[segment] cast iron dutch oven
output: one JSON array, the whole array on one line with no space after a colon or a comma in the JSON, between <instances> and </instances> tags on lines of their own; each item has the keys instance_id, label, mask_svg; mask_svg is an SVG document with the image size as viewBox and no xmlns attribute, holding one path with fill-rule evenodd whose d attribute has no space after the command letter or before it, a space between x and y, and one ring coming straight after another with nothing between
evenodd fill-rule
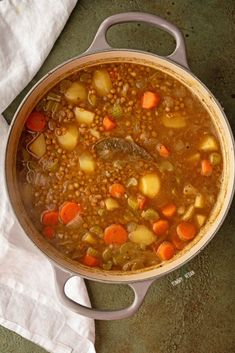
<instances>
[{"instance_id":1,"label":"cast iron dutch oven","mask_svg":"<svg viewBox=\"0 0 235 353\"><path fill-rule=\"evenodd\" d=\"M188 67L183 36L177 27L163 19L153 15L139 12L132 12L114 15L108 18L101 24L91 45L85 53L62 64L47 74L33 87L19 107L15 115L10 127L5 156L5 175L6 185L10 201L15 214L25 233L42 252L48 257L54 269L56 286L58 295L65 306L78 313L95 319L112 320L125 318L134 314L140 306L150 285L158 278L180 267L197 255L214 236L223 222L228 211L234 193L234 171L235 165L233 136L227 119L220 105L203 83L191 73ZM209 112L212 118L220 140L223 158L223 174L221 188L218 199L207 223L190 245L171 260L156 267L140 270L131 273L109 272L99 269L87 268L67 258L46 242L27 215L22 202L18 188L16 170L16 155L18 142L26 119L33 108L42 97L58 82L79 69L98 64L113 62L130 62L150 66L168 74L180 81L199 98L202 103ZM168 32L175 38L176 48L171 55L164 57L141 51L125 49L114 49L109 46L106 40L106 31L115 24L134 21L148 23ZM69 298L65 293L65 284L72 277L77 275L95 281L110 283L128 284L134 292L135 296L133 303L129 307L118 310L98 310L82 306Z\"/></svg>"}]
</instances>

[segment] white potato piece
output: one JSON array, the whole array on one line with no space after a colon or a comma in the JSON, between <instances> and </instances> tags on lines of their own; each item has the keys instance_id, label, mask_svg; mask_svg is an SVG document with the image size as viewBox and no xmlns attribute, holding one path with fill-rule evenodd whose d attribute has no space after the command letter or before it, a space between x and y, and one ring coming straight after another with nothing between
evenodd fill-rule
<instances>
[{"instance_id":1,"label":"white potato piece","mask_svg":"<svg viewBox=\"0 0 235 353\"><path fill-rule=\"evenodd\" d=\"M200 229L204 224L206 220L206 216L201 214L196 214L195 216L195 220L197 224L197 225Z\"/></svg>"},{"instance_id":2,"label":"white potato piece","mask_svg":"<svg viewBox=\"0 0 235 353\"><path fill-rule=\"evenodd\" d=\"M40 158L46 153L46 145L45 138L43 134L39 134L33 141L28 144L27 148L29 152L35 156L35 157Z\"/></svg>"},{"instance_id":3,"label":"white potato piece","mask_svg":"<svg viewBox=\"0 0 235 353\"><path fill-rule=\"evenodd\" d=\"M190 205L182 217L183 222L184 221L187 221L191 219L194 213L195 207L194 205Z\"/></svg>"},{"instance_id":4,"label":"white potato piece","mask_svg":"<svg viewBox=\"0 0 235 353\"><path fill-rule=\"evenodd\" d=\"M76 146L78 142L79 137L79 133L77 128L74 124L71 124L64 126L66 128L66 132L64 134L60 135L56 135L57 140L60 146L64 149L68 151L73 151Z\"/></svg>"},{"instance_id":5,"label":"white potato piece","mask_svg":"<svg viewBox=\"0 0 235 353\"><path fill-rule=\"evenodd\" d=\"M85 124L88 125L92 124L93 121L95 116L95 113L92 112L84 109L80 107L75 107L74 110L76 121L81 124Z\"/></svg>"},{"instance_id":6,"label":"white potato piece","mask_svg":"<svg viewBox=\"0 0 235 353\"><path fill-rule=\"evenodd\" d=\"M199 148L201 151L208 152L217 151L218 149L218 144L214 136L212 135L205 135L202 139L200 143Z\"/></svg>"},{"instance_id":7,"label":"white potato piece","mask_svg":"<svg viewBox=\"0 0 235 353\"><path fill-rule=\"evenodd\" d=\"M202 194L198 194L195 199L195 203L194 204L195 208L203 208L205 205L205 200L203 195Z\"/></svg>"},{"instance_id":8,"label":"white potato piece","mask_svg":"<svg viewBox=\"0 0 235 353\"><path fill-rule=\"evenodd\" d=\"M110 91L112 88L112 83L109 74L106 70L102 69L101 70L97 70L95 71L93 76L92 83L98 94L98 95L103 96L107 95Z\"/></svg>"},{"instance_id":9,"label":"white potato piece","mask_svg":"<svg viewBox=\"0 0 235 353\"><path fill-rule=\"evenodd\" d=\"M138 225L136 229L130 233L129 234L129 239L133 242L139 244L147 245L147 246L153 243L156 239L156 237L154 233L145 226L143 225Z\"/></svg>"},{"instance_id":10,"label":"white potato piece","mask_svg":"<svg viewBox=\"0 0 235 353\"><path fill-rule=\"evenodd\" d=\"M84 152L79 156L79 160L80 168L83 172L88 173L93 173L95 169L95 162L92 156L89 152Z\"/></svg>"},{"instance_id":11,"label":"white potato piece","mask_svg":"<svg viewBox=\"0 0 235 353\"><path fill-rule=\"evenodd\" d=\"M168 115L164 115L161 119L164 126L168 128L178 129L183 128L186 126L186 118L178 113L173 113L175 114L171 117L166 116Z\"/></svg>"},{"instance_id":12,"label":"white potato piece","mask_svg":"<svg viewBox=\"0 0 235 353\"><path fill-rule=\"evenodd\" d=\"M75 104L80 102L81 101L85 101L87 98L87 90L85 86L82 83L78 82L73 82L72 84L67 90L64 95L68 102Z\"/></svg>"},{"instance_id":13,"label":"white potato piece","mask_svg":"<svg viewBox=\"0 0 235 353\"><path fill-rule=\"evenodd\" d=\"M115 199L111 198L107 198L105 201L105 205L107 209L107 210L111 211L115 209L119 208L119 204L118 203Z\"/></svg>"},{"instance_id":14,"label":"white potato piece","mask_svg":"<svg viewBox=\"0 0 235 353\"><path fill-rule=\"evenodd\" d=\"M100 139L101 135L99 131L95 129L91 128L90 131L91 135L96 138L99 139Z\"/></svg>"},{"instance_id":15,"label":"white potato piece","mask_svg":"<svg viewBox=\"0 0 235 353\"><path fill-rule=\"evenodd\" d=\"M152 198L156 197L160 190L160 186L161 184L159 176L155 173L150 173L141 177L139 181L139 190L146 196L150 198Z\"/></svg>"}]
</instances>

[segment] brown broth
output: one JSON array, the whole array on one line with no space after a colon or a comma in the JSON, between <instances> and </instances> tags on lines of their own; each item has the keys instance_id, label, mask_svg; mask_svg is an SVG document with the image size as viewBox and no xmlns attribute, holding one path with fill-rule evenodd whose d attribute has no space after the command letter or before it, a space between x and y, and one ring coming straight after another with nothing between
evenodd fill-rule
<instances>
[{"instance_id":1,"label":"brown broth","mask_svg":"<svg viewBox=\"0 0 235 353\"><path fill-rule=\"evenodd\" d=\"M144 66L126 63L100 65L82 70L57 84L39 103L27 120L19 143L17 163L20 188L25 206L30 216L44 237L55 247L70 258L89 266L96 266L108 270L119 270L128 271L151 266L168 259L185 247L196 235L205 224L215 203L219 191L222 168L222 158L218 138L209 114L197 98L184 86L178 81L160 71ZM116 235L112 233L107 235L107 227L113 224L121 225L124 233ZM111 184L119 183L124 189L124 194L112 196L110 191ZM74 218L63 209L65 202L71 202L76 214ZM165 220L168 228L159 235L155 222ZM163 208L169 204L176 208L172 215L166 215ZM146 96L153 98L150 102L151 107L144 109ZM182 223L193 230L192 234L185 232ZM145 178L149 174L155 176L151 182ZM85 113L79 115L77 108L85 109ZM161 152L162 144L166 149L167 155ZM140 203L141 198L146 200L144 206ZM155 190L160 179L160 190ZM72 217L71 222L66 222Z\"/></svg>"}]
</instances>

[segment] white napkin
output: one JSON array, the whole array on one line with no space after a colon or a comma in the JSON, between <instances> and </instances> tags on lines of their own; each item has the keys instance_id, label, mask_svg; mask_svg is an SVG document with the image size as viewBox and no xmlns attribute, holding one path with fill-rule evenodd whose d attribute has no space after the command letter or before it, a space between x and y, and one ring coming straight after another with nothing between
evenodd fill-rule
<instances>
[{"instance_id":1,"label":"white napkin","mask_svg":"<svg viewBox=\"0 0 235 353\"><path fill-rule=\"evenodd\" d=\"M53 271L50 263L44 255L30 242L19 225L13 214L6 195L3 172L4 168L3 161L8 127L2 115L0 121L0 209L0 324L16 332L26 338L45 348L48 352L59 353L94 353L94 338L95 334L94 321L76 314L64 307L59 301L55 292ZM45 59L65 24L77 0L1 0L0 5L0 114L33 77ZM72 298L85 305L90 305L84 281L80 278L76 278L69 285L68 291Z\"/></svg>"}]
</instances>

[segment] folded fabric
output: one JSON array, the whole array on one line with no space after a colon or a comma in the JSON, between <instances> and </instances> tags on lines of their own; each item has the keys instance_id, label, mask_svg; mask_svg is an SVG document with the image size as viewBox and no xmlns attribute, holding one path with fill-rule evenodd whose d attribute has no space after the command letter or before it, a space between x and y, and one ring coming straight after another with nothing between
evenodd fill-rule
<instances>
[{"instance_id":1,"label":"folded fabric","mask_svg":"<svg viewBox=\"0 0 235 353\"><path fill-rule=\"evenodd\" d=\"M0 119L0 183L1 187L0 212L0 324L12 330L43 347L50 352L57 353L94 353L94 339L95 333L93 320L78 315L67 309L59 301L55 291L54 276L51 264L47 259L29 240L15 218L8 201L4 184L4 152L8 129L8 125L1 114ZM66 22L76 2L75 0L33 0L29 1L5 0L0 2L0 100L0 113L4 110L16 96L31 80L45 59ZM68 284L68 290L71 297L75 300L89 306L90 304L86 288L83 279L77 277Z\"/></svg>"}]
</instances>

